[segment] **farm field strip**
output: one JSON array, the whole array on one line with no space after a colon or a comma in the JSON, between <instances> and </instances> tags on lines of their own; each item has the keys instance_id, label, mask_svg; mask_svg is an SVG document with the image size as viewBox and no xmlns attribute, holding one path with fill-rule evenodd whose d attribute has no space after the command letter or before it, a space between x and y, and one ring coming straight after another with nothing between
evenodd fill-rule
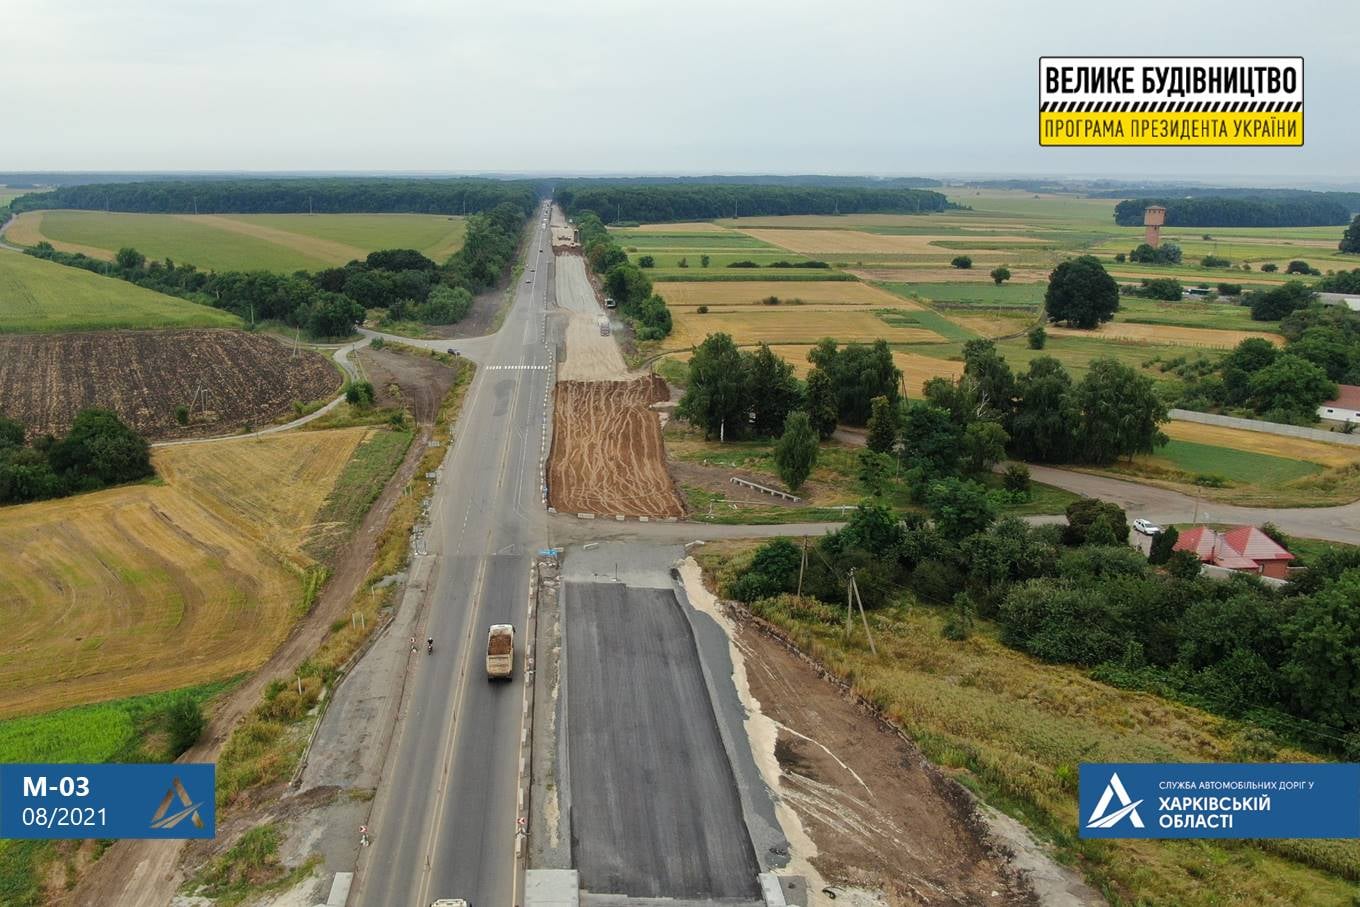
<instances>
[{"instance_id":1,"label":"farm field strip","mask_svg":"<svg viewBox=\"0 0 1360 907\"><path fill-rule=\"evenodd\" d=\"M1169 437L1175 440L1241 451L1247 451L1317 464L1329 468L1345 467L1360 460L1360 449L1348 446L1191 422L1171 421L1162 425L1162 431Z\"/></svg>"},{"instance_id":2,"label":"farm field strip","mask_svg":"<svg viewBox=\"0 0 1360 907\"><path fill-rule=\"evenodd\" d=\"M902 253L949 255L961 250L935 245L936 241L958 242L960 236L938 235L909 235L869 233L850 230L785 230L749 228L744 232L760 241L803 254ZM997 245L1004 243L1019 246L1043 242L1037 238L1018 235L1004 235L985 238L987 243Z\"/></svg>"},{"instance_id":3,"label":"farm field strip","mask_svg":"<svg viewBox=\"0 0 1360 907\"><path fill-rule=\"evenodd\" d=\"M1277 484L1321 472L1323 467L1314 463L1256 452L1233 449L1173 438L1153 454L1136 458L1138 462L1157 467L1174 469L1193 475L1215 475L1240 484L1266 485Z\"/></svg>"},{"instance_id":4,"label":"farm field strip","mask_svg":"<svg viewBox=\"0 0 1360 907\"><path fill-rule=\"evenodd\" d=\"M630 381L560 381L555 385L554 432L548 467L549 504L563 513L592 513L608 516L621 514L659 518L683 516L683 506L668 473L659 417L649 405L669 398L665 382L655 375Z\"/></svg>"},{"instance_id":5,"label":"farm field strip","mask_svg":"<svg viewBox=\"0 0 1360 907\"><path fill-rule=\"evenodd\" d=\"M258 667L287 634L300 592L299 569L310 561L300 552L314 515L342 467L369 429L345 429L157 450L153 459L165 483L132 485L84 495L77 501L50 501L0 508L0 606L9 617L0 653L0 715L6 717L222 679Z\"/></svg>"},{"instance_id":6,"label":"farm field strip","mask_svg":"<svg viewBox=\"0 0 1360 907\"><path fill-rule=\"evenodd\" d=\"M762 300L773 295L785 301L797 299L810 304L856 304L908 309L921 308L919 304L863 283L848 281L753 281L655 282L654 289L673 307L728 305L747 306L760 305L767 308L778 308L782 306L763 306Z\"/></svg>"},{"instance_id":7,"label":"farm field strip","mask_svg":"<svg viewBox=\"0 0 1360 907\"><path fill-rule=\"evenodd\" d=\"M0 251L0 334L57 332L119 328L182 327L237 327L242 322L233 314L148 290L126 282L8 251ZM0 370L5 365L0 357ZM5 385L0 381L0 394Z\"/></svg>"},{"instance_id":8,"label":"farm field strip","mask_svg":"<svg viewBox=\"0 0 1360 907\"><path fill-rule=\"evenodd\" d=\"M361 259L376 248L414 248L441 262L461 245L465 227L463 219L432 215L230 215L144 214L66 210L28 212L20 216L6 234L16 243L29 246L46 239L61 251L77 251L108 260L119 247L132 246L153 259L171 259L209 270L313 270Z\"/></svg>"},{"instance_id":9,"label":"farm field strip","mask_svg":"<svg viewBox=\"0 0 1360 907\"><path fill-rule=\"evenodd\" d=\"M698 345L709 333L726 332L738 343L815 341L824 337L833 337L843 342L870 342L882 338L890 342L917 343L940 339L938 334L927 329L892 326L873 312L861 310L842 311L836 310L805 311L803 306L747 307L741 312L713 312L698 314L696 309L681 309L674 311L674 331L666 343L668 347Z\"/></svg>"},{"instance_id":10,"label":"farm field strip","mask_svg":"<svg viewBox=\"0 0 1360 907\"><path fill-rule=\"evenodd\" d=\"M1283 346L1284 338L1277 334L1261 331L1228 330L1130 322L1115 320L1101 325L1093 331L1061 327L1050 324L1047 329L1050 336L1091 337L1119 342L1145 344L1169 344L1220 349L1230 349L1249 337L1264 339L1278 346Z\"/></svg>"},{"instance_id":11,"label":"farm field strip","mask_svg":"<svg viewBox=\"0 0 1360 907\"><path fill-rule=\"evenodd\" d=\"M220 435L245 426L260 427L294 412L294 403L304 404L333 395L342 378L331 362L309 349L292 356L277 340L264 334L239 331L193 329L150 331L110 331L50 334L0 334L0 410L22 422L30 433L63 434L79 410L94 406L110 409L150 439ZM178 424L176 406L190 407L188 425Z\"/></svg>"}]
</instances>

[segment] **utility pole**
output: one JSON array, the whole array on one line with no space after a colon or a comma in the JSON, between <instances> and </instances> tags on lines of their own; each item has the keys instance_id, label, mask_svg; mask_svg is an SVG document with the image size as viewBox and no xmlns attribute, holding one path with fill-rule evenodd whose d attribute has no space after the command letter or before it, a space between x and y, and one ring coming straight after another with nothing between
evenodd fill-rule
<instances>
[{"instance_id":1,"label":"utility pole","mask_svg":"<svg viewBox=\"0 0 1360 907\"><path fill-rule=\"evenodd\" d=\"M876 649L869 626L858 588L852 572L851 577L851 584L859 610L863 626L868 640L872 655L877 656Z\"/></svg>"},{"instance_id":2,"label":"utility pole","mask_svg":"<svg viewBox=\"0 0 1360 907\"><path fill-rule=\"evenodd\" d=\"M847 582L847 611L844 637L848 641L850 637L852 616L853 614L853 595L854 577L855 569L851 568L849 574L849 578Z\"/></svg>"},{"instance_id":3,"label":"utility pole","mask_svg":"<svg viewBox=\"0 0 1360 907\"><path fill-rule=\"evenodd\" d=\"M798 583L797 594L798 604L802 606L802 594L803 580L807 558L807 544L808 538L804 534L803 541Z\"/></svg>"}]
</instances>

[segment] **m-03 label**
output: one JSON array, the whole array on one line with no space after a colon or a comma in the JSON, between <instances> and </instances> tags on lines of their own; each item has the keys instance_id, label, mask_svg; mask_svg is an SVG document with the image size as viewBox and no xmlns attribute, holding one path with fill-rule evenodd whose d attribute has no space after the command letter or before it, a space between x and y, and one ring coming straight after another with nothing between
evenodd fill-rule
<instances>
[{"instance_id":1,"label":"m-03 label","mask_svg":"<svg viewBox=\"0 0 1360 907\"><path fill-rule=\"evenodd\" d=\"M132 764L114 765L0 764L0 838L211 838L215 830L215 765L206 764Z\"/></svg>"}]
</instances>

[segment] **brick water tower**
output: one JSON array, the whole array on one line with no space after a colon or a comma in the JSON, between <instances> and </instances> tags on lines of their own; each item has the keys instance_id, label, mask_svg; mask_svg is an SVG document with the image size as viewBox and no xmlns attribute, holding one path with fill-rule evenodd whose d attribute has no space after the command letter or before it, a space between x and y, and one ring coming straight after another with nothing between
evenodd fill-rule
<instances>
[{"instance_id":1,"label":"brick water tower","mask_svg":"<svg viewBox=\"0 0 1360 907\"><path fill-rule=\"evenodd\" d=\"M1165 207L1158 205L1153 205L1146 208L1144 217L1145 233L1145 243L1157 249L1160 243L1160 230L1165 220Z\"/></svg>"}]
</instances>

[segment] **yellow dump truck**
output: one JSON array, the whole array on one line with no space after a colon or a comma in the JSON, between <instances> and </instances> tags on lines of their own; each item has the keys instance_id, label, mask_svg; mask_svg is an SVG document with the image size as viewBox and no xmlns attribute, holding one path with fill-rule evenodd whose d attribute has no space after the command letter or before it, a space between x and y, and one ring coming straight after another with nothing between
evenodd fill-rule
<instances>
[{"instance_id":1,"label":"yellow dump truck","mask_svg":"<svg viewBox=\"0 0 1360 907\"><path fill-rule=\"evenodd\" d=\"M487 652L487 671L489 679L508 679L513 676L514 664L514 639L515 631L512 624L496 624L490 626L488 633Z\"/></svg>"}]
</instances>

